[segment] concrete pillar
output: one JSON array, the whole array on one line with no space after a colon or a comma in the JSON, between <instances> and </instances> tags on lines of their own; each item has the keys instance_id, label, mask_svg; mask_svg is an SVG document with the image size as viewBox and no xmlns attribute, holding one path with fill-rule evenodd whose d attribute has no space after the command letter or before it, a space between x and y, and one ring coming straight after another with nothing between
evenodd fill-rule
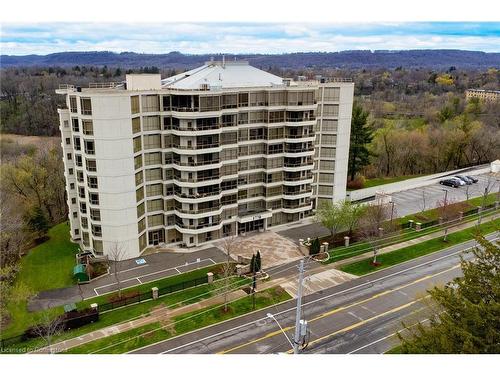
<instances>
[{"instance_id":1,"label":"concrete pillar","mask_svg":"<svg viewBox=\"0 0 500 375\"><path fill-rule=\"evenodd\" d=\"M208 272L207 275L208 280L208 284L213 284L214 280L214 274L212 272Z\"/></svg>"},{"instance_id":2,"label":"concrete pillar","mask_svg":"<svg viewBox=\"0 0 500 375\"><path fill-rule=\"evenodd\" d=\"M152 287L151 289L152 295L152 299L154 300L158 299L159 296L158 287Z\"/></svg>"},{"instance_id":3,"label":"concrete pillar","mask_svg":"<svg viewBox=\"0 0 500 375\"><path fill-rule=\"evenodd\" d=\"M327 242L323 242L322 245L322 252L326 252L328 251L329 243Z\"/></svg>"},{"instance_id":4,"label":"concrete pillar","mask_svg":"<svg viewBox=\"0 0 500 375\"><path fill-rule=\"evenodd\" d=\"M458 214L459 214L458 219L461 220L463 219L464 215L463 211L459 211Z\"/></svg>"},{"instance_id":5,"label":"concrete pillar","mask_svg":"<svg viewBox=\"0 0 500 375\"><path fill-rule=\"evenodd\" d=\"M478 206L478 214L480 214L483 210L484 209L480 206Z\"/></svg>"},{"instance_id":6,"label":"concrete pillar","mask_svg":"<svg viewBox=\"0 0 500 375\"><path fill-rule=\"evenodd\" d=\"M414 220L410 220L408 221L409 225L409 228L413 228L413 226Z\"/></svg>"},{"instance_id":7,"label":"concrete pillar","mask_svg":"<svg viewBox=\"0 0 500 375\"><path fill-rule=\"evenodd\" d=\"M90 306L91 309L98 310L98 304L96 303L92 303Z\"/></svg>"},{"instance_id":8,"label":"concrete pillar","mask_svg":"<svg viewBox=\"0 0 500 375\"><path fill-rule=\"evenodd\" d=\"M349 247L350 242L350 238L349 236L345 236L344 239L344 243L345 247Z\"/></svg>"},{"instance_id":9,"label":"concrete pillar","mask_svg":"<svg viewBox=\"0 0 500 375\"><path fill-rule=\"evenodd\" d=\"M499 205L500 205L500 201L496 201L495 204L495 210L498 209Z\"/></svg>"},{"instance_id":10,"label":"concrete pillar","mask_svg":"<svg viewBox=\"0 0 500 375\"><path fill-rule=\"evenodd\" d=\"M420 231L421 229L421 223L419 222L417 222L415 223L416 227L415 226L416 231Z\"/></svg>"},{"instance_id":11,"label":"concrete pillar","mask_svg":"<svg viewBox=\"0 0 500 375\"><path fill-rule=\"evenodd\" d=\"M243 274L243 265L238 264L236 267L237 274L238 276L242 276Z\"/></svg>"},{"instance_id":12,"label":"concrete pillar","mask_svg":"<svg viewBox=\"0 0 500 375\"><path fill-rule=\"evenodd\" d=\"M444 218L440 217L438 219L438 223L440 226L443 222L443 219Z\"/></svg>"},{"instance_id":13,"label":"concrete pillar","mask_svg":"<svg viewBox=\"0 0 500 375\"><path fill-rule=\"evenodd\" d=\"M379 230L379 236L382 236L383 234L384 228L378 228Z\"/></svg>"}]
</instances>

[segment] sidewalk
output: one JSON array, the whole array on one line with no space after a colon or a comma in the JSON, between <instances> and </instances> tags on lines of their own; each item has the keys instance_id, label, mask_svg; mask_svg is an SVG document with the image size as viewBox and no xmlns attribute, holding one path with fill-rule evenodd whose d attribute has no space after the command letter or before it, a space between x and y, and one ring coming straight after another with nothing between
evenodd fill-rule
<instances>
[{"instance_id":1,"label":"sidewalk","mask_svg":"<svg viewBox=\"0 0 500 375\"><path fill-rule=\"evenodd\" d=\"M194 304L184 306L171 310L166 309L161 305L152 310L149 316L140 318L100 329L81 336L66 340L52 345L54 352L61 352L86 343L160 321L190 312L219 304L224 302L224 296L217 295ZM372 252L362 254L323 266L317 266L307 271L304 294L306 295L314 293L320 290L334 286L357 277L336 269L340 266L350 263L371 258ZM282 286L294 299L297 292L297 275L283 277L274 279L259 285L267 289L276 286ZM414 239L385 247L379 250L378 254L383 254L443 236L443 230ZM477 224L475 220L449 229L448 234L472 227ZM242 290L236 290L228 294L228 301L233 301L248 295ZM500 216L496 214L483 219L483 223L489 220L493 220ZM49 353L46 347L37 351L37 353Z\"/></svg>"}]
</instances>

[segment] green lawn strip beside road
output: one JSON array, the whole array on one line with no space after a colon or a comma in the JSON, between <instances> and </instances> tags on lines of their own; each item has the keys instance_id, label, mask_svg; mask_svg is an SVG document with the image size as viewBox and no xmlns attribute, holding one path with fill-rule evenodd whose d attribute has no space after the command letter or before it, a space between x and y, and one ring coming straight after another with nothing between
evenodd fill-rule
<instances>
[{"instance_id":1,"label":"green lawn strip beside road","mask_svg":"<svg viewBox=\"0 0 500 375\"><path fill-rule=\"evenodd\" d=\"M347 247L343 246L339 246L329 250L330 257L329 260L323 263L325 265L362 254L372 250L371 245L365 242L359 242ZM405 229L383 242L383 246L388 246L415 239L437 232L443 231L443 226L432 226L423 229L417 232L413 229ZM456 223L456 225L460 225L469 222L477 221L478 215L474 214L466 217L461 221ZM489 211L482 214L485 218L495 213L497 211Z\"/></svg>"},{"instance_id":2,"label":"green lawn strip beside road","mask_svg":"<svg viewBox=\"0 0 500 375\"><path fill-rule=\"evenodd\" d=\"M67 353L75 354L84 353L114 354L123 353L179 335L242 315L253 311L252 296L247 296L229 303L229 311L224 313L222 305L199 310L193 312L178 316L169 321L155 323L88 343L71 349ZM279 286L256 293L255 298L255 310L261 309L291 299L290 295Z\"/></svg>"},{"instance_id":3,"label":"green lawn strip beside road","mask_svg":"<svg viewBox=\"0 0 500 375\"><path fill-rule=\"evenodd\" d=\"M341 267L340 269L345 272L360 276L419 257L429 254L472 239L477 231L477 227L473 227L449 234L446 242L440 237L377 256L377 262L382 263L375 268L372 264L372 258L352 263ZM480 232L484 235L498 230L500 225L500 219L496 219L480 225Z\"/></svg>"},{"instance_id":4,"label":"green lawn strip beside road","mask_svg":"<svg viewBox=\"0 0 500 375\"><path fill-rule=\"evenodd\" d=\"M8 297L9 301L6 307L10 317L9 322L6 327L1 328L1 337L9 337L21 333L36 321L39 314L27 312L27 295L22 296L27 290L31 296L43 290L66 287L74 284L72 272L75 264L75 255L78 251L78 245L71 242L69 236L69 226L64 222L51 228L48 233L49 239L45 242L31 249L28 254L20 260L18 273L12 289L13 293ZM56 315L64 310L60 308L52 309L52 313Z\"/></svg>"},{"instance_id":5,"label":"green lawn strip beside road","mask_svg":"<svg viewBox=\"0 0 500 375\"><path fill-rule=\"evenodd\" d=\"M204 277L209 272L214 272L220 267L217 265L210 266L198 269L181 274L176 275L131 287L122 289L122 294L125 295L130 292L136 291L140 293L144 293L151 292L151 287L158 287L159 289L187 282ZM93 303L102 304L110 302L110 298L117 297L119 292L114 292L105 294L84 300L77 303L78 309L88 307Z\"/></svg>"},{"instance_id":6,"label":"green lawn strip beside road","mask_svg":"<svg viewBox=\"0 0 500 375\"><path fill-rule=\"evenodd\" d=\"M69 331L64 332L52 339L54 343L66 340L86 334L90 332L127 321L137 319L141 317L148 316L153 309L167 306L173 308L198 302L211 297L220 293L217 289L222 285L217 282L213 284L206 284L162 296L158 299L143 302L108 311L100 314L98 321ZM30 340L7 347L14 353L19 349L17 352L23 352L32 351L47 344L41 339L35 338ZM250 279L233 277L231 283L232 288L236 289L252 281Z\"/></svg>"},{"instance_id":7,"label":"green lawn strip beside road","mask_svg":"<svg viewBox=\"0 0 500 375\"><path fill-rule=\"evenodd\" d=\"M418 177L422 177L424 175L406 175L408 176L388 177L384 178L380 178L366 179L364 186L364 188L369 188L382 185L403 181Z\"/></svg>"}]
</instances>

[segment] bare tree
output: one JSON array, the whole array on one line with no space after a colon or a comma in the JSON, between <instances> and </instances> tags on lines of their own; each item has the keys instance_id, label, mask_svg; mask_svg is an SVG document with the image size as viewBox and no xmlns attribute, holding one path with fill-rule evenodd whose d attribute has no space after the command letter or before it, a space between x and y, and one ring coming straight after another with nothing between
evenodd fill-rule
<instances>
[{"instance_id":1,"label":"bare tree","mask_svg":"<svg viewBox=\"0 0 500 375\"><path fill-rule=\"evenodd\" d=\"M122 246L115 241L110 247L108 254L108 261L112 261L113 276L114 276L117 285L118 293L118 297L121 298L121 282L120 278L121 262L124 258L125 252Z\"/></svg>"},{"instance_id":2,"label":"bare tree","mask_svg":"<svg viewBox=\"0 0 500 375\"><path fill-rule=\"evenodd\" d=\"M54 354L55 352L52 347L53 343L53 338L59 334L64 330L64 321L61 315L54 318L48 310L44 310L41 314L36 326L31 327L31 331L45 341L49 354Z\"/></svg>"},{"instance_id":3,"label":"bare tree","mask_svg":"<svg viewBox=\"0 0 500 375\"><path fill-rule=\"evenodd\" d=\"M459 203L452 199L448 199L446 194L444 198L437 201L436 206L437 211L439 216L442 220L444 224L444 236L443 241L447 241L448 229L448 224L449 222L458 218L463 208Z\"/></svg>"},{"instance_id":4,"label":"bare tree","mask_svg":"<svg viewBox=\"0 0 500 375\"><path fill-rule=\"evenodd\" d=\"M388 237L396 231L397 225L390 221L392 210L392 205L384 203L380 200L376 204L368 205L360 221L360 236L371 246L373 253L373 263L377 264L377 255L380 248L385 243L384 239Z\"/></svg>"},{"instance_id":5,"label":"bare tree","mask_svg":"<svg viewBox=\"0 0 500 375\"><path fill-rule=\"evenodd\" d=\"M425 212L427 208L427 192L425 187L423 187L422 190L422 198L420 202L419 203L421 209L421 213Z\"/></svg>"},{"instance_id":6,"label":"bare tree","mask_svg":"<svg viewBox=\"0 0 500 375\"><path fill-rule=\"evenodd\" d=\"M222 246L223 250L226 254L226 261L222 265L222 282L221 291L224 297L224 312L228 312L228 296L232 289L231 284L231 277L234 273L234 264L232 261L231 255L236 248L237 238L236 236L229 236L223 240Z\"/></svg>"}]
</instances>

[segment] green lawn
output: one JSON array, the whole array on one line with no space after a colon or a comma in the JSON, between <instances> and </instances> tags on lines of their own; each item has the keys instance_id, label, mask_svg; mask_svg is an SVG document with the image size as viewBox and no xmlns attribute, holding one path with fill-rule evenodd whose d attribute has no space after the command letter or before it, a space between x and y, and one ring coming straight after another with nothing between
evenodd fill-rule
<instances>
[{"instance_id":1,"label":"green lawn","mask_svg":"<svg viewBox=\"0 0 500 375\"><path fill-rule=\"evenodd\" d=\"M82 353L88 353L111 354L123 353L178 335L232 318L253 311L252 300L252 296L247 296L230 303L228 312L223 311L222 305L215 306L178 316L169 321L161 323L154 323L135 329L88 343L71 349L67 353L75 354ZM279 287L275 287L256 293L255 299L256 305L255 310L256 310L291 299L291 296Z\"/></svg>"},{"instance_id":2,"label":"green lawn","mask_svg":"<svg viewBox=\"0 0 500 375\"><path fill-rule=\"evenodd\" d=\"M424 175L406 175L408 176L387 177L380 178L366 179L364 186L364 188L368 188L386 184L398 182L418 177L422 177Z\"/></svg>"},{"instance_id":3,"label":"green lawn","mask_svg":"<svg viewBox=\"0 0 500 375\"><path fill-rule=\"evenodd\" d=\"M29 253L20 260L20 270L14 283L13 290L27 290L32 295L44 290L65 287L73 285L72 271L75 264L75 255L78 250L78 246L70 241L69 236L69 226L65 223L61 223L50 229L48 233L49 240L31 249ZM20 334L28 327L36 322L38 314L34 313L28 313L27 308L26 295L21 296L26 293L20 293L18 298L10 297L7 307L10 317L10 323L6 327L2 327L1 332L2 337L8 337ZM51 309L54 314L61 312L62 308Z\"/></svg>"},{"instance_id":4,"label":"green lawn","mask_svg":"<svg viewBox=\"0 0 500 375\"><path fill-rule=\"evenodd\" d=\"M339 269L345 272L360 276L410 260L422 256L438 251L456 244L464 242L473 238L476 231L476 227L472 227L464 230L449 234L447 242L443 241L442 237L440 237L377 256L377 261L382 264L374 268L372 264L372 258L356 262L344 266ZM499 228L500 224L500 219L497 219L481 224L480 230L483 235L493 232Z\"/></svg>"}]
</instances>

